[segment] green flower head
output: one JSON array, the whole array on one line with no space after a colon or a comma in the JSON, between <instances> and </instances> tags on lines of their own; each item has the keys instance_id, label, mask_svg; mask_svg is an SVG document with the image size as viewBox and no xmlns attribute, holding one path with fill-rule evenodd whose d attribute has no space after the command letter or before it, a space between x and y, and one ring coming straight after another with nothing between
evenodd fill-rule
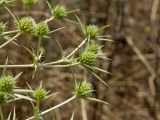
<instances>
[{"instance_id":1,"label":"green flower head","mask_svg":"<svg viewBox=\"0 0 160 120\"><path fill-rule=\"evenodd\" d=\"M93 93L93 89L91 84L85 81L81 81L83 82L78 83L75 88L75 95L80 98L85 98L90 96L91 94L92 91Z\"/></svg>"},{"instance_id":2,"label":"green flower head","mask_svg":"<svg viewBox=\"0 0 160 120\"><path fill-rule=\"evenodd\" d=\"M18 26L20 31L23 33L31 34L34 33L35 27L35 20L34 22L33 18L29 17L25 17L21 19L20 18Z\"/></svg>"},{"instance_id":3,"label":"green flower head","mask_svg":"<svg viewBox=\"0 0 160 120\"><path fill-rule=\"evenodd\" d=\"M25 5L30 7L34 4L38 2L38 0L23 0L23 2Z\"/></svg>"},{"instance_id":4,"label":"green flower head","mask_svg":"<svg viewBox=\"0 0 160 120\"><path fill-rule=\"evenodd\" d=\"M5 92L3 93L7 92L5 93L11 93L12 92L14 88L14 83L15 85L14 81L14 78L10 76L4 76L0 78L0 92Z\"/></svg>"},{"instance_id":5,"label":"green flower head","mask_svg":"<svg viewBox=\"0 0 160 120\"><path fill-rule=\"evenodd\" d=\"M37 88L34 92L33 95L36 100L39 101L43 100L46 96L47 94L46 90L40 87L41 88Z\"/></svg>"},{"instance_id":6,"label":"green flower head","mask_svg":"<svg viewBox=\"0 0 160 120\"><path fill-rule=\"evenodd\" d=\"M43 22L41 22L37 24L35 30L35 32L36 36L41 37L42 37L48 34L49 30L47 23Z\"/></svg>"},{"instance_id":7,"label":"green flower head","mask_svg":"<svg viewBox=\"0 0 160 120\"><path fill-rule=\"evenodd\" d=\"M99 29L96 25L89 25L85 27L83 31L86 37L94 38L98 35L100 30Z\"/></svg>"},{"instance_id":8,"label":"green flower head","mask_svg":"<svg viewBox=\"0 0 160 120\"><path fill-rule=\"evenodd\" d=\"M3 33L5 28L6 28L5 23L4 25L1 21L0 24L0 34L2 34Z\"/></svg>"},{"instance_id":9,"label":"green flower head","mask_svg":"<svg viewBox=\"0 0 160 120\"><path fill-rule=\"evenodd\" d=\"M66 16L67 16L66 8L62 5L56 5L52 10L53 16L56 18L60 18L58 19L63 18Z\"/></svg>"},{"instance_id":10,"label":"green flower head","mask_svg":"<svg viewBox=\"0 0 160 120\"><path fill-rule=\"evenodd\" d=\"M0 105L1 105L5 103L6 103L7 99L5 93L1 92L0 93Z\"/></svg>"},{"instance_id":11,"label":"green flower head","mask_svg":"<svg viewBox=\"0 0 160 120\"><path fill-rule=\"evenodd\" d=\"M88 47L87 51L92 52L95 54L97 54L99 50L99 48L100 48L98 44L92 44Z\"/></svg>"},{"instance_id":12,"label":"green flower head","mask_svg":"<svg viewBox=\"0 0 160 120\"><path fill-rule=\"evenodd\" d=\"M91 66L95 65L97 57L97 55L92 52L87 52L89 51L82 53L80 56L80 61L81 65L87 66Z\"/></svg>"}]
</instances>

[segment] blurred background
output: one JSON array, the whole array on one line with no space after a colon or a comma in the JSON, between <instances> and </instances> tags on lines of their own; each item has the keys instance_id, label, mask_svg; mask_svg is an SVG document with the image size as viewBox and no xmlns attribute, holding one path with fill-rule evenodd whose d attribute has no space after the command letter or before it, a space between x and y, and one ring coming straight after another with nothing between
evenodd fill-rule
<instances>
[{"instance_id":1,"label":"blurred background","mask_svg":"<svg viewBox=\"0 0 160 120\"><path fill-rule=\"evenodd\" d=\"M111 26L105 30L103 34L108 34L112 36L113 42L99 42L99 44L104 45L103 50L111 60L109 61L99 61L98 66L112 73L112 75L97 73L109 86L107 87L100 83L92 76L88 74L88 79L91 80L96 91L93 96L108 102L110 103L108 106L97 103L90 103L86 102L85 105L88 120L160 120L160 5L159 0L62 0L60 1L56 0L57 3L61 3L65 5L67 9L71 10L79 8L81 10L76 13L84 22L87 21L87 24L97 24L99 27L110 24ZM72 75L70 69L50 69L40 70L36 72L34 79L32 77L33 69L13 69L11 68L7 70L11 74L15 75L24 70L23 74L17 82L17 86L23 88L27 88L26 82L28 82L33 89L39 86L41 80L43 81L43 85L47 90L51 90L53 92L60 92L62 93L41 103L41 110L44 110L63 101L71 96L74 87ZM55 29L61 27L66 26L66 29L61 30L51 35L49 39L45 39L42 44L44 51L44 60L47 62L56 60L61 58L61 51L56 41L57 39L64 50L71 51L82 41L82 34L79 26L64 20L55 20L49 23L50 29ZM9 64L27 64L32 63L32 56L21 46L36 48L37 42L37 38L30 38L27 36L21 36L18 41L18 44L23 45L17 47L12 43L0 51L0 64L4 64L7 55L9 59ZM70 117L73 111L75 112L75 120L82 120L81 103L78 99L54 111L58 120L69 120ZM6 116L15 104L16 106L17 119L22 120L28 116L32 115L32 108L29 102L21 100L9 105L5 106L5 112ZM50 12L45 0L39 0L38 4L33 6L30 15L38 22L51 16ZM4 8L0 8L0 21L7 22L7 30L15 30L15 24ZM18 0L14 4L14 6L9 6L13 13L21 18L21 17L26 16L26 7ZM76 78L82 79L81 73L83 72L78 69L74 69ZM66 18L73 20L76 20L75 15L70 15ZM51 114L45 115L45 120L51 120ZM54 0L47 0L53 5L54 5ZM1 40L0 43L4 43Z\"/></svg>"}]
</instances>

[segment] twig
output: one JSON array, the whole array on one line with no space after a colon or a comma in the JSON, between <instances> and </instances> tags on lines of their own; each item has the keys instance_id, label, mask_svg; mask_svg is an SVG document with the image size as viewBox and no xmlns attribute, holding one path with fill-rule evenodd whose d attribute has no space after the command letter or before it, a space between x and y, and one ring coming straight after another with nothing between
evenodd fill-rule
<instances>
[{"instance_id":1,"label":"twig","mask_svg":"<svg viewBox=\"0 0 160 120\"><path fill-rule=\"evenodd\" d=\"M14 40L21 35L21 33L17 33L17 34L6 42L4 44L0 45L0 49L1 49L7 45Z\"/></svg>"},{"instance_id":2,"label":"twig","mask_svg":"<svg viewBox=\"0 0 160 120\"><path fill-rule=\"evenodd\" d=\"M157 13L159 2L159 0L154 0L153 3L150 17L150 18L153 23L156 19Z\"/></svg>"},{"instance_id":3,"label":"twig","mask_svg":"<svg viewBox=\"0 0 160 120\"><path fill-rule=\"evenodd\" d=\"M151 91L151 93L154 97L156 94L154 80L156 76L156 74L154 70L150 64L141 52L137 47L130 36L127 36L126 39L128 43L132 48L133 49L137 56L148 70L149 71L151 75L148 82L149 82L150 89Z\"/></svg>"}]
</instances>

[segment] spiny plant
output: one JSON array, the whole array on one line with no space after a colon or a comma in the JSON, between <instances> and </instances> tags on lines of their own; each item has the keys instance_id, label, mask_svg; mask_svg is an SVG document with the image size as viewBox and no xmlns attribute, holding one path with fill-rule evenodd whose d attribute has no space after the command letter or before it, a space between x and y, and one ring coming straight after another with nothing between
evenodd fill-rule
<instances>
[{"instance_id":1,"label":"spiny plant","mask_svg":"<svg viewBox=\"0 0 160 120\"><path fill-rule=\"evenodd\" d=\"M13 0L0 0L0 6L4 8L9 13L12 18L13 24L17 25L16 26L16 30L6 31L7 24L0 22L0 39L4 41L0 46L0 50L6 47L7 45L11 44L18 45L17 41L26 34L32 40L33 38L37 40L37 47L35 48L31 46L32 49L26 48L24 44L22 48L26 49L32 57L32 64L8 64L8 58L4 65L0 65L0 68L3 68L3 72L0 78L0 114L1 120L5 120L7 116L4 116L3 110L4 104L15 101L20 99L24 99L30 101L31 105L33 108L33 116L23 119L28 120L34 119L37 120L43 120L43 115L47 113L52 112L56 109L76 99L83 99L87 101L99 102L101 103L108 104L107 102L91 97L94 90L91 82L87 79L87 75L77 82L77 80L74 76L74 72L72 70L73 80L75 82L71 97L56 105L41 112L40 105L41 101L45 100L54 95L58 95L58 93L52 93L48 91L42 86L42 82L40 82L40 86L34 89L27 83L29 89L20 89L16 84L16 80L21 76L22 72L15 76L15 77L7 73L7 68L21 69L22 68L33 68L34 70L32 75L32 79L34 79L34 74L39 70L49 68L65 68L67 67L72 69L76 68L77 69L82 69L84 73L88 72L95 76L99 81L105 85L107 85L106 82L97 75L96 72L97 71L103 72L109 74L107 71L97 67L97 62L99 58L102 59L108 60L107 56L101 50L102 46L100 45L98 41L111 41L109 35L103 35L102 31L110 25L108 25L103 27L99 27L96 25L83 23L77 15L75 14L76 20L70 20L66 17L72 13L74 13L79 10L68 10L63 4L57 4L51 5L47 0L46 4L47 4L51 14L50 17L45 20L37 20L30 16L32 6L39 2L39 0L21 0L21 3L27 8L27 15L23 17L15 16L8 6L14 4ZM43 62L45 61L41 59L44 54L42 50L41 51L42 45L42 41L51 37L50 35L66 27L62 27L57 29L51 29L49 22L55 21L55 19L73 23L80 28L83 34L83 38L82 42L69 53L62 50L62 58L55 61L47 62ZM15 106L13 112L10 112L8 116L8 120L16 119L16 112ZM74 112L71 117L71 120L75 119L74 118Z\"/></svg>"}]
</instances>

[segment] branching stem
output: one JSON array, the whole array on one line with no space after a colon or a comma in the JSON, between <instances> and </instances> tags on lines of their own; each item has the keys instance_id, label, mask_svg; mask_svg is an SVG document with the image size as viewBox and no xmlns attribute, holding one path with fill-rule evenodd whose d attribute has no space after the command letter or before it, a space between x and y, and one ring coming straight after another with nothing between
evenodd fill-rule
<instances>
[{"instance_id":1,"label":"branching stem","mask_svg":"<svg viewBox=\"0 0 160 120\"><path fill-rule=\"evenodd\" d=\"M77 52L87 41L89 39L85 38L87 39L84 39L82 43L73 51L65 58L67 59Z\"/></svg>"},{"instance_id":2,"label":"branching stem","mask_svg":"<svg viewBox=\"0 0 160 120\"><path fill-rule=\"evenodd\" d=\"M7 45L11 42L15 40L15 39L21 35L21 33L17 33L16 35L11 38L6 42L4 44L0 45L0 49L1 49Z\"/></svg>"},{"instance_id":3,"label":"branching stem","mask_svg":"<svg viewBox=\"0 0 160 120\"><path fill-rule=\"evenodd\" d=\"M73 96L65 101L49 109L42 112L41 111L41 115L43 115L56 109L57 108L58 108L70 102L76 98L76 95ZM35 118L33 116L27 119L25 120L31 120Z\"/></svg>"}]
</instances>

